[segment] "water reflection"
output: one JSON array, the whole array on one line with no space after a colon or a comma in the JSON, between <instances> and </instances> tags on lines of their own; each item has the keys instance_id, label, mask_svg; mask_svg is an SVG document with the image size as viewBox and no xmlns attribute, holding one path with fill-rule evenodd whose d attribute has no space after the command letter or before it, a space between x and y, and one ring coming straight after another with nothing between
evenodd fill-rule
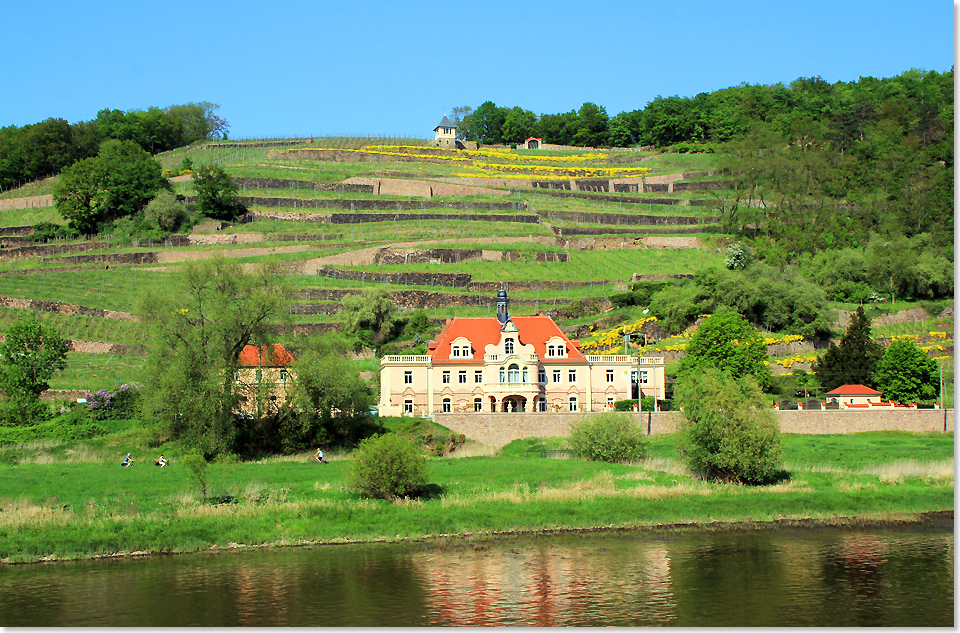
<instances>
[{"instance_id":1,"label":"water reflection","mask_svg":"<svg viewBox=\"0 0 960 633\"><path fill-rule=\"evenodd\" d=\"M628 626L651 625L707 626L872 625L900 626L953 625L953 524L937 529L703 531L531 537L495 541L367 546L337 546L0 568L0 625L9 626L306 626L315 625L344 626Z\"/></svg>"}]
</instances>

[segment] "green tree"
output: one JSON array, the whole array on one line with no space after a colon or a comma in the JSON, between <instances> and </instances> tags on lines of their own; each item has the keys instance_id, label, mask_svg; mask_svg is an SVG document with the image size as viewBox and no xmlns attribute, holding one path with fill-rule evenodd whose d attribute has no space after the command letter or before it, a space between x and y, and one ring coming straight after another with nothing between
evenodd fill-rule
<instances>
[{"instance_id":1,"label":"green tree","mask_svg":"<svg viewBox=\"0 0 960 633\"><path fill-rule=\"evenodd\" d=\"M97 157L85 159L65 169L53 192L54 202L61 215L70 222L73 227L85 234L96 232L106 223L115 219L139 213L161 189L170 187L162 176L160 164L134 141L107 140L101 145Z\"/></svg>"},{"instance_id":2,"label":"green tree","mask_svg":"<svg viewBox=\"0 0 960 633\"><path fill-rule=\"evenodd\" d=\"M778 421L767 405L765 396L751 375L737 379L729 373L710 367L677 386L677 398L681 404L685 422L680 432L680 449L689 466L705 479L758 484L771 481L782 468L782 450Z\"/></svg>"},{"instance_id":3,"label":"green tree","mask_svg":"<svg viewBox=\"0 0 960 633\"><path fill-rule=\"evenodd\" d=\"M878 390L882 392L885 400L892 400L901 404L908 404L917 402L928 403L938 399L939 382L937 362L926 355L917 345L910 341L895 341L887 348L879 362L874 377Z\"/></svg>"},{"instance_id":4,"label":"green tree","mask_svg":"<svg viewBox=\"0 0 960 633\"><path fill-rule=\"evenodd\" d=\"M388 291L381 286L375 286L365 289L361 294L353 294L344 296L341 301L343 308L344 322L343 331L348 334L359 335L360 340L366 345L376 345L382 341L391 328L393 305Z\"/></svg>"},{"instance_id":5,"label":"green tree","mask_svg":"<svg viewBox=\"0 0 960 633\"><path fill-rule=\"evenodd\" d=\"M387 434L366 439L361 442L353 453L353 458L349 465L347 477L351 487L364 495L377 498L390 499L407 496L413 493L427 482L426 457L422 449L412 441L395 433Z\"/></svg>"},{"instance_id":6,"label":"green tree","mask_svg":"<svg viewBox=\"0 0 960 633\"><path fill-rule=\"evenodd\" d=\"M283 313L285 289L275 266L264 265L245 273L239 263L218 257L207 261L185 264L166 293L149 294L138 308L140 318L149 328L148 354L143 371L143 410L145 419L156 421L161 437L181 441L209 456L234 451L238 424L235 414L243 398L241 387L235 378L242 350L247 344L269 345L274 334L276 321Z\"/></svg>"},{"instance_id":7,"label":"green tree","mask_svg":"<svg viewBox=\"0 0 960 633\"><path fill-rule=\"evenodd\" d=\"M516 106L507 113L501 129L501 134L502 142L507 143L521 143L528 138L537 134L537 118L534 113Z\"/></svg>"},{"instance_id":8,"label":"green tree","mask_svg":"<svg viewBox=\"0 0 960 633\"><path fill-rule=\"evenodd\" d=\"M875 384L874 375L877 365L883 354L882 346L870 338L870 323L865 315L862 307L858 307L839 345L831 343L826 353L816 361L813 368L821 385L827 392L846 384L860 384L873 388Z\"/></svg>"},{"instance_id":9,"label":"green tree","mask_svg":"<svg viewBox=\"0 0 960 633\"><path fill-rule=\"evenodd\" d=\"M601 461L616 463L644 458L647 441L642 431L630 415L621 413L601 413L578 420L570 425L569 446L580 456L591 461Z\"/></svg>"},{"instance_id":10,"label":"green tree","mask_svg":"<svg viewBox=\"0 0 960 633\"><path fill-rule=\"evenodd\" d=\"M238 190L237 186L221 166L202 165L196 170L193 181L197 199L197 206L201 213L213 218L224 220L232 220L247 210L237 199Z\"/></svg>"},{"instance_id":11,"label":"green tree","mask_svg":"<svg viewBox=\"0 0 960 633\"><path fill-rule=\"evenodd\" d=\"M584 146L601 147L609 144L609 120L605 108L592 103L588 102L583 104L577 113L577 127L572 139L575 144Z\"/></svg>"},{"instance_id":12,"label":"green tree","mask_svg":"<svg viewBox=\"0 0 960 633\"><path fill-rule=\"evenodd\" d=\"M187 218L187 212L183 205L172 191L163 190L159 192L155 198L148 203L144 210L144 219L152 225L158 227L163 230L172 232L177 231Z\"/></svg>"},{"instance_id":13,"label":"green tree","mask_svg":"<svg viewBox=\"0 0 960 633\"><path fill-rule=\"evenodd\" d=\"M286 405L282 407L279 418L279 447L285 452L308 448L319 444L342 443L356 440L361 421L374 401L366 384L349 358L351 350L349 343L339 333L311 337L295 346L298 350L297 358L291 367L291 390Z\"/></svg>"},{"instance_id":14,"label":"green tree","mask_svg":"<svg viewBox=\"0 0 960 633\"><path fill-rule=\"evenodd\" d=\"M470 114L468 127L465 132L467 138L482 143L493 144L502 142L501 129L507 115L507 109L496 106L492 101L486 101Z\"/></svg>"},{"instance_id":15,"label":"green tree","mask_svg":"<svg viewBox=\"0 0 960 633\"><path fill-rule=\"evenodd\" d=\"M15 322L5 330L5 341L0 346L0 389L6 398L4 405L3 418L8 423L29 424L42 418L47 408L40 401L40 395L49 388L48 380L66 367L67 344L55 329L32 319L22 319Z\"/></svg>"},{"instance_id":16,"label":"green tree","mask_svg":"<svg viewBox=\"0 0 960 633\"><path fill-rule=\"evenodd\" d=\"M766 357L766 346L759 334L739 313L725 312L711 316L701 323L688 346L681 364L679 376L685 381L701 372L707 367L713 367L721 371L728 371L736 379L751 375L761 387L766 389L770 382L770 372L765 363Z\"/></svg>"},{"instance_id":17,"label":"green tree","mask_svg":"<svg viewBox=\"0 0 960 633\"><path fill-rule=\"evenodd\" d=\"M85 234L94 233L106 215L108 192L104 189L99 168L99 162L96 156L79 161L64 169L59 180L53 190L54 203L61 216L68 221L71 227Z\"/></svg>"}]
</instances>

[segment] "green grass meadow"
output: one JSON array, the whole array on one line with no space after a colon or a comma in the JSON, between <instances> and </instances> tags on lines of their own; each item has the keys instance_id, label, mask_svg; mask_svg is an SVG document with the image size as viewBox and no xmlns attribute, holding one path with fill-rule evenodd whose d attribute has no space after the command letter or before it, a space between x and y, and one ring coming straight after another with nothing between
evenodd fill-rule
<instances>
[{"instance_id":1,"label":"green grass meadow","mask_svg":"<svg viewBox=\"0 0 960 633\"><path fill-rule=\"evenodd\" d=\"M203 503L176 451L167 451L171 464L163 469L151 465L163 448L147 450L134 430L119 430L112 435L82 443L38 443L0 448L0 562L23 562L135 553L185 552L242 546L394 540L561 529L625 528L691 523L808 519L830 523L844 517L854 520L892 521L909 519L919 513L953 509L953 434L869 433L839 436L784 436L784 460L790 475L779 484L756 487L705 482L690 476L676 455L676 436L654 436L647 459L636 463L618 464L522 456L531 445L563 447L562 438L519 442L496 454L477 452L469 442L459 457L430 458L427 492L421 498L390 501L363 499L345 486L350 454L330 453L328 465L317 465L305 454L226 466L212 465L212 494L223 503ZM125 452L132 451L138 465L124 470L118 465Z\"/></svg>"}]
</instances>

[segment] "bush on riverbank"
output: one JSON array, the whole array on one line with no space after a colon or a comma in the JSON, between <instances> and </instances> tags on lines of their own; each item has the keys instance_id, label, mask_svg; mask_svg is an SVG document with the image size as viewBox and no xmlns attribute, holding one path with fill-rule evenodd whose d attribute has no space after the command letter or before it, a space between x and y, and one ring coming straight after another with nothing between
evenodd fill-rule
<instances>
[{"instance_id":1,"label":"bush on riverbank","mask_svg":"<svg viewBox=\"0 0 960 633\"><path fill-rule=\"evenodd\" d=\"M580 456L588 460L617 463L640 459L645 455L647 440L643 432L627 413L601 413L583 418L571 424L569 440L570 447Z\"/></svg>"},{"instance_id":2,"label":"bush on riverbank","mask_svg":"<svg viewBox=\"0 0 960 633\"><path fill-rule=\"evenodd\" d=\"M427 482L426 458L420 446L399 434L389 433L361 441L354 453L348 473L348 479L352 488L367 496L384 499L393 499L410 495Z\"/></svg>"}]
</instances>

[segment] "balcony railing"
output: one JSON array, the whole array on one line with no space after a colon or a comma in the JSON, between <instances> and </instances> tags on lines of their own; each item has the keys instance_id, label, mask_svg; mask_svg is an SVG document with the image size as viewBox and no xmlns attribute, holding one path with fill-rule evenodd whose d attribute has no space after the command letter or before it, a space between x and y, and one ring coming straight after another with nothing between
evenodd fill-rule
<instances>
[{"instance_id":1,"label":"balcony railing","mask_svg":"<svg viewBox=\"0 0 960 633\"><path fill-rule=\"evenodd\" d=\"M381 359L381 364L429 364L431 360L431 357L427 355L397 355L393 356L386 356Z\"/></svg>"},{"instance_id":2,"label":"balcony railing","mask_svg":"<svg viewBox=\"0 0 960 633\"><path fill-rule=\"evenodd\" d=\"M494 354L486 354L484 357L484 363L495 363L504 362L508 357L515 358L522 362L529 363L535 363L539 362L539 358L537 354L512 354L508 355Z\"/></svg>"}]
</instances>

